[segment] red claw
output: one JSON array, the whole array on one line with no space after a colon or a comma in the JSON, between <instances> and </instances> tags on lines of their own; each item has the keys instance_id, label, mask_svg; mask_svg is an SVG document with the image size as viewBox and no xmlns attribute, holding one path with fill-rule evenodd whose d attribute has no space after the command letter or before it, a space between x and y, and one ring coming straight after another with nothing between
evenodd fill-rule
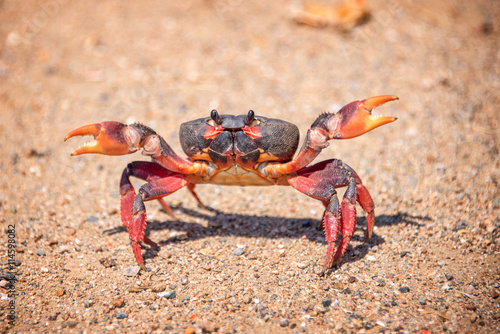
<instances>
[{"instance_id":1,"label":"red claw","mask_svg":"<svg viewBox=\"0 0 500 334\"><path fill-rule=\"evenodd\" d=\"M76 129L68 133L65 138L65 141L70 138L76 136L92 135L95 140L80 147L71 154L73 156L88 153L97 153L109 155L122 155L135 152L138 149L133 146L134 136L135 131L124 131L129 126L118 122L103 122L99 123L86 125Z\"/></svg>"},{"instance_id":2,"label":"red claw","mask_svg":"<svg viewBox=\"0 0 500 334\"><path fill-rule=\"evenodd\" d=\"M398 100L398 97L391 95L384 95L368 98L361 101L355 101L348 104L344 107L328 121L330 129L333 129L330 133L331 138L338 139L347 139L356 137L364 134L380 126L397 120L397 117L372 115L372 109L389 101Z\"/></svg>"}]
</instances>

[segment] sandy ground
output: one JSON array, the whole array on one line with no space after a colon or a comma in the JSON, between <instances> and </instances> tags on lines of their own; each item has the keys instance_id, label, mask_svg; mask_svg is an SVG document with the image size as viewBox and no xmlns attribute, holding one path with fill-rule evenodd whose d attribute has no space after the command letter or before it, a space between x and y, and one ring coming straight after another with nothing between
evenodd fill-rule
<instances>
[{"instance_id":1,"label":"sandy ground","mask_svg":"<svg viewBox=\"0 0 500 334\"><path fill-rule=\"evenodd\" d=\"M495 1L370 1L371 19L349 33L298 25L286 16L290 2L226 0L182 1L16 1L0 0L0 195L1 247L0 330L4 332L97 333L102 332L171 333L289 333L395 333L495 333L500 331L499 103L500 76L499 29L500 3ZM359 206L356 233L340 267L326 277L319 276L326 248L323 233L316 230L323 212L322 204L290 188L198 186L198 194L214 211L201 210L186 189L167 197L178 218L169 217L156 202L147 203L149 237L161 245L160 252L144 251L148 270L137 273L127 233L120 223L118 181L127 162L147 159L142 156L69 156L86 139L63 140L67 132L79 126L102 121L141 122L155 129L181 154L177 130L182 122L208 115L213 107L222 113L241 114L253 109L256 113L297 123L303 136L321 111L334 111L351 101L384 94L394 94L401 98L374 111L399 117L397 121L356 139L332 142L317 160L338 157L358 171L376 202L377 221L371 242L362 244L366 221ZM9 243L15 243L15 252L9 257Z\"/></svg>"}]
</instances>

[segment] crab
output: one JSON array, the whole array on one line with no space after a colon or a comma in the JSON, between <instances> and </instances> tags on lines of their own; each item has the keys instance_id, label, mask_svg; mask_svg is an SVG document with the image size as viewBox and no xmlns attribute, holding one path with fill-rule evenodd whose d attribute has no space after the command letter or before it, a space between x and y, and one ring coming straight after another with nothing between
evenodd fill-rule
<instances>
[{"instance_id":1,"label":"crab","mask_svg":"<svg viewBox=\"0 0 500 334\"><path fill-rule=\"evenodd\" d=\"M375 222L374 201L358 175L351 167L336 158L310 165L317 155L329 145L328 140L354 138L382 125L395 121L395 116L372 115L372 109L389 101L397 100L397 96L383 95L349 103L335 113L322 112L308 130L302 147L294 158L299 142L299 130L297 126L286 121L258 116L250 109L246 115L222 115L213 109L209 117L197 119L181 124L179 136L182 149L188 157L184 158L176 154L163 138L150 128L139 123L127 125L118 122L110 121L82 126L68 133L65 140L75 136L93 135L94 140L73 151L72 156L88 153L97 153L109 155L123 155L133 153L141 149L143 154L151 157L152 161L134 161L125 168L120 181L121 208L121 221L128 231L134 256L141 268L146 268L141 252L141 242L157 248L157 244L145 235L147 220L145 202L156 198L168 213L174 214L163 198L184 187L190 191L199 205L204 206L194 189L196 184L209 184L247 186L268 186L273 185L290 186L310 197L321 201L325 207L321 225L324 230L327 246L326 255L323 266L323 273L339 263L348 246L356 225L356 201L366 213L365 243L371 238ZM136 193L129 177L135 177L146 181ZM347 187L341 202L339 202L336 190L340 187Z\"/></svg>"}]
</instances>

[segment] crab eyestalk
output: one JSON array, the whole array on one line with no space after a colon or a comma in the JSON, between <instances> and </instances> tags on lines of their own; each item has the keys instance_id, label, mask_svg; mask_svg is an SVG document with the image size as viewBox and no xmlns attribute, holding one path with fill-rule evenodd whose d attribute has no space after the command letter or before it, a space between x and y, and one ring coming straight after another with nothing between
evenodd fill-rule
<instances>
[{"instance_id":1,"label":"crab eyestalk","mask_svg":"<svg viewBox=\"0 0 500 334\"><path fill-rule=\"evenodd\" d=\"M85 144L74 151L71 155L73 156L88 153L96 153L110 155L124 155L137 151L138 143L140 140L140 134L135 130L124 124L117 122L110 121L99 123L86 125L76 129L68 133L65 138L65 141L72 137L79 136L92 135L94 140Z\"/></svg>"},{"instance_id":2,"label":"crab eyestalk","mask_svg":"<svg viewBox=\"0 0 500 334\"><path fill-rule=\"evenodd\" d=\"M356 137L364 134L382 125L393 122L398 119L392 116L372 115L372 109L389 101L398 100L398 97L391 95L384 95L382 96L371 97L361 101L355 101L346 105L337 113L331 116L327 121L327 127L329 130L329 135L330 139L347 139Z\"/></svg>"}]
</instances>

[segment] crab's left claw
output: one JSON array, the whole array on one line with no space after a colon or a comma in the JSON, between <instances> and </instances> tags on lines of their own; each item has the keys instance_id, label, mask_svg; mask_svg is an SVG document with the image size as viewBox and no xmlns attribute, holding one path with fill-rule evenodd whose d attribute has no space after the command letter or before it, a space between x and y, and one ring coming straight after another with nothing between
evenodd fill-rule
<instances>
[{"instance_id":1,"label":"crab's left claw","mask_svg":"<svg viewBox=\"0 0 500 334\"><path fill-rule=\"evenodd\" d=\"M97 153L109 155L122 155L132 153L138 150L137 143L140 139L140 135L138 132L127 125L117 122L110 121L99 123L86 125L76 129L68 133L65 138L65 141L70 138L76 136L92 135L94 140L81 146L71 154L73 156L88 153Z\"/></svg>"},{"instance_id":2,"label":"crab's left claw","mask_svg":"<svg viewBox=\"0 0 500 334\"><path fill-rule=\"evenodd\" d=\"M356 137L364 134L382 125L393 122L398 118L397 117L372 115L372 109L389 101L398 100L398 97L391 95L384 95L382 96L371 97L361 101L355 101L346 105L337 113L328 118L327 123L327 127L330 139L347 139Z\"/></svg>"}]
</instances>

